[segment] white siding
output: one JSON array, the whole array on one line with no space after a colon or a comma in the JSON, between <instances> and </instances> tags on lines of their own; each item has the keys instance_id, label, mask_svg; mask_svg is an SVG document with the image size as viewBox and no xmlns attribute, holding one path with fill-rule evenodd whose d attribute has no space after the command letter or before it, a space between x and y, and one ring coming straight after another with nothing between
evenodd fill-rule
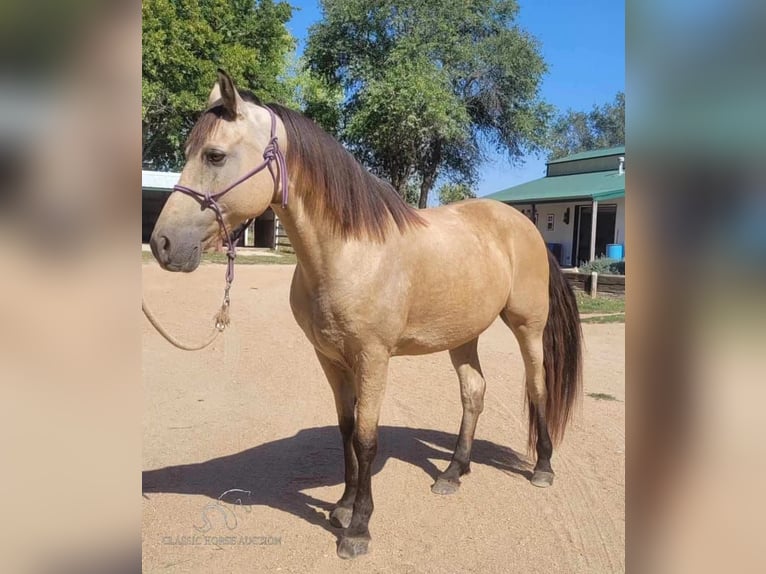
<instances>
[{"instance_id":1,"label":"white siding","mask_svg":"<svg viewBox=\"0 0 766 574\"><path fill-rule=\"evenodd\" d=\"M561 261L565 265L571 265L574 213L574 203L567 203L565 204L543 204L537 205L538 219L538 228L541 232L546 243L562 243ZM548 230L548 223L549 215L553 215L553 230ZM567 209L569 209L569 224L564 224L564 215Z\"/></svg>"},{"instance_id":2,"label":"white siding","mask_svg":"<svg viewBox=\"0 0 766 574\"><path fill-rule=\"evenodd\" d=\"M536 211L538 215L538 222L537 226L541 233L546 243L562 243L561 261L563 265L571 265L574 216L576 203L556 203L554 204L536 204ZM554 228L551 232L547 229L548 217L549 213L553 215ZM513 205L520 210L524 210L528 213L532 207L530 203L523 205ZM564 215L568 207L569 211L569 224L564 224Z\"/></svg>"},{"instance_id":3,"label":"white siding","mask_svg":"<svg viewBox=\"0 0 766 574\"><path fill-rule=\"evenodd\" d=\"M152 189L172 191L174 186L178 183L180 177L180 173L174 172L161 172L145 170L142 170L142 189Z\"/></svg>"}]
</instances>

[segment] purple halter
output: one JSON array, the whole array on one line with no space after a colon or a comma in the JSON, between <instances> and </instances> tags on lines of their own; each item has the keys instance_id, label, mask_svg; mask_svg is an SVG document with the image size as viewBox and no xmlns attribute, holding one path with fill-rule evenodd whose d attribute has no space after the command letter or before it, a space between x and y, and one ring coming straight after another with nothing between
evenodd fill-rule
<instances>
[{"instance_id":1,"label":"purple halter","mask_svg":"<svg viewBox=\"0 0 766 574\"><path fill-rule=\"evenodd\" d=\"M234 276L234 261L236 256L235 243L237 238L232 237L225 225L219 200L230 191L267 167L276 185L277 176L271 163L276 162L281 190L281 204L284 209L287 205L288 197L287 164L283 153L279 147L276 132L276 117L274 111L267 107L271 118L270 140L263 153L264 161L221 191L214 194L208 192L202 193L187 187L179 185L174 185L174 190L186 194L199 202L202 209L211 209L214 213L227 244L227 265L225 303L228 304L228 292ZM243 225L242 229L246 228L252 220L251 218Z\"/></svg>"}]
</instances>

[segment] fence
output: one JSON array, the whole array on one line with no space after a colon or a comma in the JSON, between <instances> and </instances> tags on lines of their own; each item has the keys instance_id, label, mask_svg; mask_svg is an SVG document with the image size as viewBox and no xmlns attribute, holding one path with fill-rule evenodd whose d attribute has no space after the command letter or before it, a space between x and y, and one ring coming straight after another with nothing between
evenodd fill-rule
<instances>
[{"instance_id":1,"label":"fence","mask_svg":"<svg viewBox=\"0 0 766 574\"><path fill-rule=\"evenodd\" d=\"M589 293L602 293L616 295L625 295L625 275L608 275L593 273L583 273L572 271L563 271L565 276L572 286L574 290Z\"/></svg>"},{"instance_id":2,"label":"fence","mask_svg":"<svg viewBox=\"0 0 766 574\"><path fill-rule=\"evenodd\" d=\"M278 218L276 218L275 233L275 250L282 252L290 253L294 253L294 249L292 246L285 230Z\"/></svg>"}]
</instances>

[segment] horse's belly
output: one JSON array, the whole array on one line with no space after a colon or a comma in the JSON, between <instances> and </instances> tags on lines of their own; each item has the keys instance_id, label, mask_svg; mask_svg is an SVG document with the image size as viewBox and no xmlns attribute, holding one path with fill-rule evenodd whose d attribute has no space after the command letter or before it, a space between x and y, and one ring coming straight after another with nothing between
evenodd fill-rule
<instances>
[{"instance_id":1,"label":"horse's belly","mask_svg":"<svg viewBox=\"0 0 766 574\"><path fill-rule=\"evenodd\" d=\"M504 306L504 301L499 300L493 304L487 302L483 305L450 311L449 309L435 307L432 312L422 316L417 315L411 316L406 328L392 352L393 355L415 355L432 353L452 349L476 338L488 328L495 320Z\"/></svg>"},{"instance_id":2,"label":"horse's belly","mask_svg":"<svg viewBox=\"0 0 766 574\"><path fill-rule=\"evenodd\" d=\"M458 241L458 245L466 244L475 248L465 253L452 244L453 249L432 249L426 261L418 265L409 295L407 321L393 354L422 354L452 349L477 337L493 323L508 302L512 280L509 259L500 247L484 244L482 248L467 241L462 243Z\"/></svg>"}]
</instances>

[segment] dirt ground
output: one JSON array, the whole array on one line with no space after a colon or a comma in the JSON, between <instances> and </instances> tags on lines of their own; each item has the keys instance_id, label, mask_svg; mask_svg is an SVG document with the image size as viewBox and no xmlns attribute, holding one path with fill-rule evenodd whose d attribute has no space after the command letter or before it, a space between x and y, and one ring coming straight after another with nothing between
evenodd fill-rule
<instances>
[{"instance_id":1,"label":"dirt ground","mask_svg":"<svg viewBox=\"0 0 766 574\"><path fill-rule=\"evenodd\" d=\"M525 414L523 408L523 366L514 337L499 320L480 338L479 351L487 383L486 406L477 429L471 474L463 478L459 493L444 497L429 492L437 472L446 468L461 417L459 386L447 353L393 359L381 419L380 444L373 482L375 509L371 522L371 553L354 561L340 561L335 552L337 530L328 525L327 514L343 490L342 452L331 393L311 347L292 318L287 299L293 266L238 266L232 294L232 326L212 348L192 354L171 347L144 321L143 339L144 413L142 546L144 572L434 572L605 573L625 570L625 451L624 324L585 324L585 395L565 439L552 460L557 475L553 488L537 489L528 482L531 464L525 453ZM206 335L222 295L224 266L206 264L190 275L166 273L154 264L143 264L144 294L150 306L172 331L195 341Z\"/></svg>"}]
</instances>

